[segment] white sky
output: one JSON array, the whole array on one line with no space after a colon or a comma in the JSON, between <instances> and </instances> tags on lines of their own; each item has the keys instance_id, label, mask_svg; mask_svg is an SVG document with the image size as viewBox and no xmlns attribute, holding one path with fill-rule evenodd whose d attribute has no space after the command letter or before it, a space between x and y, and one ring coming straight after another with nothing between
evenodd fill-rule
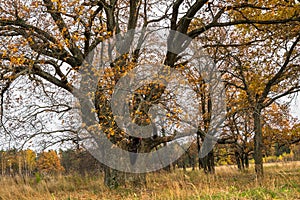
<instances>
[{"instance_id":1,"label":"white sky","mask_svg":"<svg viewBox=\"0 0 300 200\"><path fill-rule=\"evenodd\" d=\"M300 121L300 93L298 93L298 94L294 100L291 104L290 108L291 110L291 114L295 117L297 117Z\"/></svg>"}]
</instances>

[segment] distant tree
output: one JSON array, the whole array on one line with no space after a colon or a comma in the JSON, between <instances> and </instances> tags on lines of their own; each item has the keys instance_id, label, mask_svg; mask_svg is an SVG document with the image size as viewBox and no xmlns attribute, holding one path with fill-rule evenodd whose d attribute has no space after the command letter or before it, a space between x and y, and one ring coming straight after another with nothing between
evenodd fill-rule
<instances>
[{"instance_id":1,"label":"distant tree","mask_svg":"<svg viewBox=\"0 0 300 200\"><path fill-rule=\"evenodd\" d=\"M77 173L81 175L87 175L85 174L93 175L97 175L102 172L104 168L102 163L101 163L94 157L90 154L90 152L84 149L77 149L75 150L71 149L67 149L69 150L62 151L60 152L61 158L61 163L64 168L66 173Z\"/></svg>"},{"instance_id":2,"label":"distant tree","mask_svg":"<svg viewBox=\"0 0 300 200\"><path fill-rule=\"evenodd\" d=\"M36 163L38 171L43 174L56 174L64 171L64 169L60 162L60 160L56 152L57 151L51 150L47 152L42 152L38 157L37 163Z\"/></svg>"},{"instance_id":3,"label":"distant tree","mask_svg":"<svg viewBox=\"0 0 300 200\"><path fill-rule=\"evenodd\" d=\"M198 151L196 142L192 142L190 146L185 152L174 164L176 164L178 168L183 168L184 172L186 169L187 168L192 168L192 170L195 170L196 168L198 155Z\"/></svg>"},{"instance_id":4,"label":"distant tree","mask_svg":"<svg viewBox=\"0 0 300 200\"><path fill-rule=\"evenodd\" d=\"M33 150L29 149L22 151L23 157L24 167L24 171L26 175L32 175L32 174L36 167L36 154Z\"/></svg>"},{"instance_id":5,"label":"distant tree","mask_svg":"<svg viewBox=\"0 0 300 200\"><path fill-rule=\"evenodd\" d=\"M1 161L1 175L5 175L6 171L6 167L7 165L6 166L7 162L6 164L7 159L7 155L6 151L2 150L0 151L1 155L0 153Z\"/></svg>"}]
</instances>

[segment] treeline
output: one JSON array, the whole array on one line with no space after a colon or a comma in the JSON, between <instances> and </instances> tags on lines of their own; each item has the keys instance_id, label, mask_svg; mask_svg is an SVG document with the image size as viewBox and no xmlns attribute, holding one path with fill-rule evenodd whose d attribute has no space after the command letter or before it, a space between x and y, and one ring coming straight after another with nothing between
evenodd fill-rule
<instances>
[{"instance_id":1,"label":"treeline","mask_svg":"<svg viewBox=\"0 0 300 200\"><path fill-rule=\"evenodd\" d=\"M84 175L87 174L94 174L98 173L102 171L102 165L92 156L87 151L82 149L72 150L61 150L57 151L51 150L38 153L30 149L24 150L20 150L13 149L9 150L0 150L0 159L1 163L0 174L4 176L4 175L13 176L17 175L28 176L32 176L38 173L42 175L50 175L66 173L76 173Z\"/></svg>"},{"instance_id":2,"label":"treeline","mask_svg":"<svg viewBox=\"0 0 300 200\"><path fill-rule=\"evenodd\" d=\"M18 150L14 149L8 150L0 150L0 158L1 164L0 173L3 177L4 175L13 176L17 175L26 176L33 176L37 173L44 175L65 174L95 175L103 172L104 166L87 151L88 150L80 149L57 150L59 151L50 150L38 153L30 149L24 150ZM213 163L216 165L236 165L241 170L249 167L249 163L253 161L252 148L244 148L242 153L236 144L218 144L215 149ZM295 145L287 146L276 144L264 150L264 162L270 162L287 161L300 160L300 145ZM170 166L165 168L165 170L169 170L177 168L182 168L184 171L187 168L197 169L197 168L201 169L205 167L201 159L198 159L198 151L196 143L192 143L188 150L175 162Z\"/></svg>"},{"instance_id":3,"label":"treeline","mask_svg":"<svg viewBox=\"0 0 300 200\"><path fill-rule=\"evenodd\" d=\"M253 149L250 143L248 145L242 146L236 143L229 144L217 144L214 151L213 164L218 166L223 165L236 165L239 170L243 170L249 167L249 163L250 164L254 162L253 157ZM265 146L263 154L264 156L264 162L268 163L269 162L294 161L300 160L300 144L286 145L276 143L270 146ZM182 169L190 168L194 169L198 168L200 169L205 167L202 160L198 158L198 152L196 143L192 143L188 150L174 163L173 162L173 167L184 168Z\"/></svg>"}]
</instances>

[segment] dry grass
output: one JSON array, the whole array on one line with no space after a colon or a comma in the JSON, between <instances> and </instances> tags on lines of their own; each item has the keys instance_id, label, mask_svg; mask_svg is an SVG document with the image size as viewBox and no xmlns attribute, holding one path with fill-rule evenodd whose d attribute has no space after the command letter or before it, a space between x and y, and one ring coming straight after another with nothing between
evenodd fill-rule
<instances>
[{"instance_id":1,"label":"dry grass","mask_svg":"<svg viewBox=\"0 0 300 200\"><path fill-rule=\"evenodd\" d=\"M8 199L6 200L17 199L19 200L26 199L30 200L35 199L43 199L47 200L56 199L62 200L89 199L120 199L124 200L141 199L145 200L150 199L210 199L300 199L300 162L290 162L292 163L271 164L265 165L265 178L260 184L257 180L251 167L248 172L240 173L234 167L228 166L217 167L216 171L216 175L206 175L198 171L192 171L184 172L180 170L170 173L157 173L149 174L147 180L147 187L141 188L135 188L128 186L121 187L111 191L102 184L102 177L90 177L68 176L55 177L41 180L38 184L35 178L25 180L20 178L2 177L0 181L0 199Z\"/></svg>"}]
</instances>

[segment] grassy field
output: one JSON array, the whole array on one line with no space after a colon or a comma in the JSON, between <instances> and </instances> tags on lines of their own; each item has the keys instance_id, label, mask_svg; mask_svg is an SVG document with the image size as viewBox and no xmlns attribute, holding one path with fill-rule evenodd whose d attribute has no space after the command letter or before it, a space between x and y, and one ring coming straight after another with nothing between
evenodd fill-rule
<instances>
[{"instance_id":1,"label":"grassy field","mask_svg":"<svg viewBox=\"0 0 300 200\"><path fill-rule=\"evenodd\" d=\"M252 168L245 172L238 172L235 167L227 166L216 167L216 175L206 175L198 170L183 172L181 169L171 173L153 173L148 175L147 180L147 187L141 188L135 188L128 186L121 187L114 190L110 190L104 186L102 177L61 176L43 179L38 182L35 178L25 180L20 178L1 177L0 184L0 199L5 199L10 200L14 199L19 200L26 199L30 200L43 199L47 200L56 199L62 200L89 199L145 199L186 199L190 200L197 199L275 199L285 199L289 200L300 199L300 162L265 164L265 179L260 183L257 181Z\"/></svg>"}]
</instances>

